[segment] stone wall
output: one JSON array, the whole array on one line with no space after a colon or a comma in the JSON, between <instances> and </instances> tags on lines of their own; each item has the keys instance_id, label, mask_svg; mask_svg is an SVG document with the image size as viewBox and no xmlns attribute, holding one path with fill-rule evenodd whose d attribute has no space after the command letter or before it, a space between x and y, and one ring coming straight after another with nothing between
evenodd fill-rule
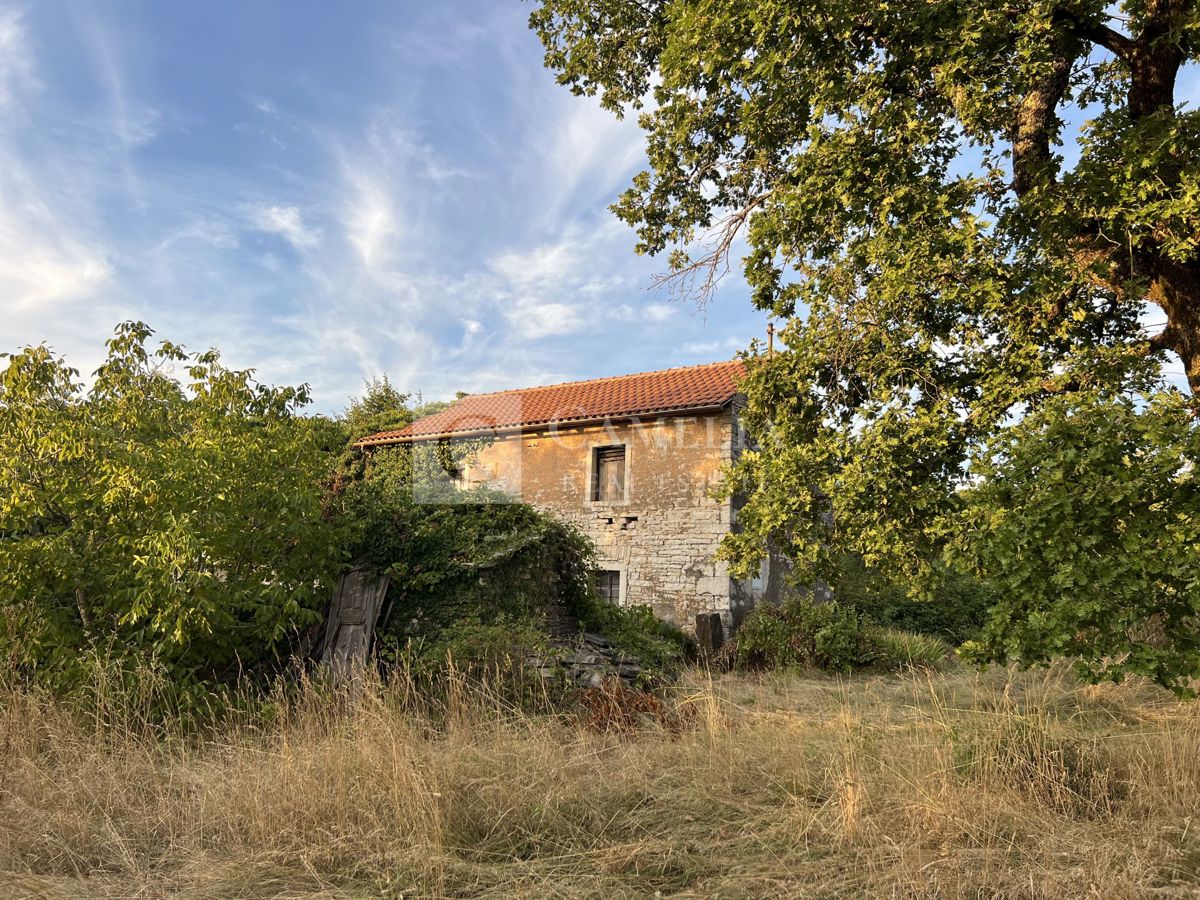
<instances>
[{"instance_id":1,"label":"stone wall","mask_svg":"<svg viewBox=\"0 0 1200 900\"><path fill-rule=\"evenodd\" d=\"M727 408L716 413L667 417L576 428L562 427L500 438L478 454L465 469L465 482L498 488L576 525L596 543L600 568L621 572L621 603L650 605L659 616L690 631L698 613L719 612L727 629L739 621L754 594L747 586L732 582L725 565L712 557L721 539L731 529L732 504L710 498L722 464L733 459L735 435L733 413ZM594 449L618 445L626 447L625 500L598 503L590 498Z\"/></svg>"},{"instance_id":2,"label":"stone wall","mask_svg":"<svg viewBox=\"0 0 1200 900\"><path fill-rule=\"evenodd\" d=\"M775 546L769 546L760 567L757 577L733 582L732 591L733 629L737 627L747 612L760 602L777 603L781 598L786 580L790 573L790 562ZM744 395L737 395L731 404L730 414L733 425L732 458L735 460L752 445L739 419L745 406ZM738 513L746 498L737 494L732 500L731 531L739 531Z\"/></svg>"}]
</instances>

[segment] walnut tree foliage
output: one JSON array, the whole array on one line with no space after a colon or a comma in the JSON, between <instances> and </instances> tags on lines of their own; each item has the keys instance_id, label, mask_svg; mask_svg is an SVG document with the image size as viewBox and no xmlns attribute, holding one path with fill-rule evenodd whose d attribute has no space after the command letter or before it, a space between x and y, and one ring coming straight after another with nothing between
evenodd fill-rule
<instances>
[{"instance_id":1,"label":"walnut tree foliage","mask_svg":"<svg viewBox=\"0 0 1200 900\"><path fill-rule=\"evenodd\" d=\"M343 437L331 422L296 415L307 400L307 389L257 384L251 372L225 368L215 350L191 355L169 341L148 348L151 330L141 323L125 323L108 343L108 356L86 390L76 371L42 345L9 355L0 373L0 666L62 689L84 681L88 658L159 668L183 689L229 679L287 656L297 632L317 622L343 554L338 527L321 514L321 481Z\"/></svg>"},{"instance_id":2,"label":"walnut tree foliage","mask_svg":"<svg viewBox=\"0 0 1200 900\"><path fill-rule=\"evenodd\" d=\"M366 381L363 396L352 399L341 419L345 429L351 440L357 439L376 432L401 429L413 421L414 415L408 404L409 396L393 386L388 376L384 374Z\"/></svg>"},{"instance_id":3,"label":"walnut tree foliage","mask_svg":"<svg viewBox=\"0 0 1200 900\"><path fill-rule=\"evenodd\" d=\"M1193 460L1162 451L1194 447L1194 400L1171 395L1159 372L1171 353L1182 359L1192 393L1200 387L1200 113L1179 101L1175 83L1197 56L1198 4L1184 0L977 0L812 0L540 0L530 19L561 82L619 115L638 111L650 164L613 207L638 233L638 252L667 255L669 284L704 301L736 254L757 307L782 320L780 353L751 360L746 423L761 448L742 457L727 487L745 496L740 531L724 547L736 570L748 571L768 537L791 553L802 577L834 576L839 560L853 555L925 592L948 564L985 564L1009 595L978 652L982 658L1076 656L1094 677L1140 671L1176 687L1200 671L1186 631L1196 626L1195 543L1173 547L1194 521ZM1116 462L1041 466L1028 448L1050 453L1060 426L1079 450L1095 443L1128 448ZM1080 531L1075 549L1059 542Z\"/></svg>"}]
</instances>

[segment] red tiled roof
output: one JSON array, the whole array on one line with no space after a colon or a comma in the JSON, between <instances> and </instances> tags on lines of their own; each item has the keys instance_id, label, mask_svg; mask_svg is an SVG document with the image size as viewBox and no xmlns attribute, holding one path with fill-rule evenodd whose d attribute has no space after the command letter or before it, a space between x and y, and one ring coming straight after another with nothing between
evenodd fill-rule
<instances>
[{"instance_id":1,"label":"red tiled roof","mask_svg":"<svg viewBox=\"0 0 1200 900\"><path fill-rule=\"evenodd\" d=\"M466 396L442 412L419 419L403 429L372 434L358 441L359 446L416 442L431 438L501 433L554 424L577 423L654 414L720 408L730 401L737 392L737 382L745 372L740 359L696 366L537 387Z\"/></svg>"}]
</instances>

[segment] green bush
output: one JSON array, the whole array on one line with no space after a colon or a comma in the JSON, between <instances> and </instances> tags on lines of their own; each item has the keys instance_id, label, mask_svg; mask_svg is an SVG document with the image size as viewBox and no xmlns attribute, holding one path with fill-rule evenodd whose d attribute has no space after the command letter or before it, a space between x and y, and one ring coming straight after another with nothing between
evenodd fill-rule
<instances>
[{"instance_id":1,"label":"green bush","mask_svg":"<svg viewBox=\"0 0 1200 900\"><path fill-rule=\"evenodd\" d=\"M182 692L196 693L251 673L268 678L294 650L298 633L317 622L342 558L338 528L322 515L320 482L339 446L340 433L326 420L300 417L308 390L258 384L250 372L226 369L215 351L190 355L169 341L150 348L151 329L140 323L125 323L108 343L108 356L86 390L73 369L42 345L11 355L0 373L0 666L64 692L90 681L89 660L100 659L116 668L155 668Z\"/></svg>"},{"instance_id":2,"label":"green bush","mask_svg":"<svg viewBox=\"0 0 1200 900\"><path fill-rule=\"evenodd\" d=\"M657 619L649 608L622 609L597 597L594 585L594 547L586 536L570 525L500 493L482 488L459 490L449 476L483 445L477 442L445 446L404 446L347 454L329 483L329 506L353 536L348 550L353 561L367 564L392 576L391 609L380 636L388 657L407 652L406 660L427 669L443 666L449 653L456 660L492 663L545 642L544 619L548 611L559 608L578 619L583 630L602 633L625 655L637 658L651 676L677 668L685 658L689 642L679 630Z\"/></svg>"},{"instance_id":3,"label":"green bush","mask_svg":"<svg viewBox=\"0 0 1200 900\"><path fill-rule=\"evenodd\" d=\"M994 593L986 584L975 578L959 572L945 571L936 579L937 589L933 596L925 599L913 599L907 586L866 567L857 559L844 564L842 577L835 586L834 594L840 602L852 607L865 619L880 626L936 636L956 646L979 637L995 599Z\"/></svg>"},{"instance_id":4,"label":"green bush","mask_svg":"<svg viewBox=\"0 0 1200 900\"><path fill-rule=\"evenodd\" d=\"M592 589L593 548L579 531L510 497L487 489L459 491L440 469L461 464L459 449L444 457L436 448L402 446L358 453L355 465L345 466L330 486L330 504L350 535L348 553L354 562L371 566L391 576L396 604L392 617L397 626L418 633L440 630L456 620L482 616L484 622L501 615L518 618L543 611L556 603L581 607Z\"/></svg>"},{"instance_id":5,"label":"green bush","mask_svg":"<svg viewBox=\"0 0 1200 900\"><path fill-rule=\"evenodd\" d=\"M494 662L498 656L531 649L545 640L544 619L548 612L559 607L578 618L586 629L602 631L633 656L640 651L664 653L653 631L642 635L631 619L596 599L593 585L594 547L578 529L506 496L486 489L459 490L438 472L459 465L473 447L457 447L448 452L420 446L376 449L342 470L344 476L330 486L334 505L352 534L350 557L391 575L390 612L380 631L382 645L391 656L405 649L408 660L426 669L444 666L448 653L458 660Z\"/></svg>"},{"instance_id":6,"label":"green bush","mask_svg":"<svg viewBox=\"0 0 1200 900\"><path fill-rule=\"evenodd\" d=\"M835 672L870 669L938 668L951 657L950 647L938 637L877 626L864 620L855 609L837 602L815 603L806 595L792 595L779 605L762 605L748 616L736 635L736 663L753 668L786 669L818 669Z\"/></svg>"},{"instance_id":7,"label":"green bush","mask_svg":"<svg viewBox=\"0 0 1200 900\"><path fill-rule=\"evenodd\" d=\"M549 610L560 605L571 611L583 609L591 594L592 546L579 532L528 506L504 501L453 505L405 503L378 506L361 520L362 538L354 547L355 560L370 564L392 576L391 609L382 634L400 646L412 642L423 648L422 657L431 664L443 662L446 649L465 643L459 637L475 627L516 626L525 633L539 626Z\"/></svg>"},{"instance_id":8,"label":"green bush","mask_svg":"<svg viewBox=\"0 0 1200 900\"><path fill-rule=\"evenodd\" d=\"M649 606L640 605L621 607L597 597L592 593L577 614L584 630L601 633L613 643L614 647L630 658L636 658L648 677L671 673L680 668L693 651L692 641L676 627L658 618Z\"/></svg>"},{"instance_id":9,"label":"green bush","mask_svg":"<svg viewBox=\"0 0 1200 900\"><path fill-rule=\"evenodd\" d=\"M874 652L873 667L892 670L905 669L939 669L953 658L953 651L946 642L934 635L905 631L893 628L872 627L868 629L868 642Z\"/></svg>"},{"instance_id":10,"label":"green bush","mask_svg":"<svg viewBox=\"0 0 1200 900\"><path fill-rule=\"evenodd\" d=\"M380 639L380 654L386 665L403 660L411 670L420 673L438 671L451 663L460 671L473 672L490 671L511 672L521 668L527 655L544 651L548 645L547 632L530 618L513 618L503 614L490 618L486 623L478 616L455 620L441 630L415 636L409 635L401 645L399 629L386 630Z\"/></svg>"},{"instance_id":11,"label":"green bush","mask_svg":"<svg viewBox=\"0 0 1200 900\"><path fill-rule=\"evenodd\" d=\"M792 595L779 605L761 605L750 614L737 632L737 663L756 668L816 668L840 672L862 667L870 660L867 635L855 610L837 603L815 603L806 595Z\"/></svg>"}]
</instances>

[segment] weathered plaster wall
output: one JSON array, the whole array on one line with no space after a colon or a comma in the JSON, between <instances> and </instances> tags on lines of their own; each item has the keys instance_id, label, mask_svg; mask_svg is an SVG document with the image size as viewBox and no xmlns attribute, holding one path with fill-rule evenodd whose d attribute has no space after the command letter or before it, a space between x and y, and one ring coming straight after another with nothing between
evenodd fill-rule
<instances>
[{"instance_id":1,"label":"weathered plaster wall","mask_svg":"<svg viewBox=\"0 0 1200 900\"><path fill-rule=\"evenodd\" d=\"M712 558L721 539L731 528L732 504L713 500L710 495L722 464L730 460L734 451L733 416L728 408L718 413L660 418L640 422L548 430L501 438L479 453L466 469L466 482L501 489L576 525L596 543L601 568L622 571L622 604L649 604L659 616L690 630L698 612L720 612L727 628L739 621L750 592L736 588L723 563ZM593 449L620 444L626 446L626 499L618 502L596 502L589 499Z\"/></svg>"}]
</instances>

